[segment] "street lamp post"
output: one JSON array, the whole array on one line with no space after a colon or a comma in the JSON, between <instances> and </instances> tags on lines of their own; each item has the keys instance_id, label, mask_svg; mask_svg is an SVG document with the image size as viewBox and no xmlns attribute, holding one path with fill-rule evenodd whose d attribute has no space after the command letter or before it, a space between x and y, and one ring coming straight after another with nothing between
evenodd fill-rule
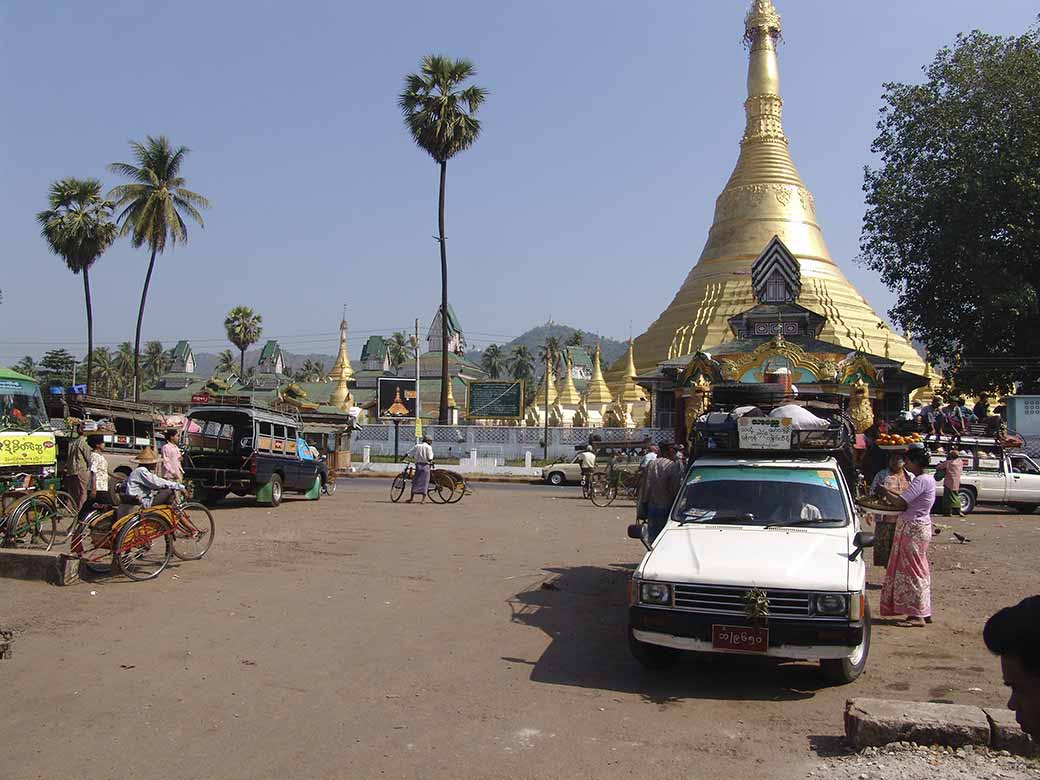
<instances>
[{"instance_id":1,"label":"street lamp post","mask_svg":"<svg viewBox=\"0 0 1040 780\"><path fill-rule=\"evenodd\" d=\"M550 378L549 374L550 356L548 348L546 348L546 357L545 372L544 376L545 382L544 429L544 445L543 458L548 465L548 439L549 421L548 417L549 413L549 384Z\"/></svg>"}]
</instances>

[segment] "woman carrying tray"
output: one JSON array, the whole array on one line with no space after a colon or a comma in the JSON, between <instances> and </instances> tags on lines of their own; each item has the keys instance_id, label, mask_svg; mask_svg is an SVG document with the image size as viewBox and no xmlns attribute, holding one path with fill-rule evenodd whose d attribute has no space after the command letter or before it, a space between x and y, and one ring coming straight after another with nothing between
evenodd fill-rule
<instances>
[{"instance_id":1,"label":"woman carrying tray","mask_svg":"<svg viewBox=\"0 0 1040 780\"><path fill-rule=\"evenodd\" d=\"M909 486L913 476L905 471L905 451L890 451L887 467L878 472L872 481L871 490L872 495L880 495L882 486L891 493L901 495ZM875 544L873 550L873 562L875 566L887 567L895 534L896 516L871 513L871 517L875 526Z\"/></svg>"},{"instance_id":2,"label":"woman carrying tray","mask_svg":"<svg viewBox=\"0 0 1040 780\"><path fill-rule=\"evenodd\" d=\"M899 516L882 592L880 612L882 616L907 615L906 625L917 627L924 626L931 618L930 568L927 553L932 534L930 511L935 500L936 484L932 475L924 472L930 467L930 455L928 449L915 447L908 451L905 458L906 469L915 476L908 488L898 495L882 486L880 490L893 506L902 510Z\"/></svg>"}]
</instances>

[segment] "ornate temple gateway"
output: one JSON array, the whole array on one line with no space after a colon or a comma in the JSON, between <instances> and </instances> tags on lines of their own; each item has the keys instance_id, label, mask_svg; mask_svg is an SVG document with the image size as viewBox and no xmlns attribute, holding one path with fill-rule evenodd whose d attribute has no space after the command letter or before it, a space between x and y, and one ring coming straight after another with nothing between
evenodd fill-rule
<instances>
[{"instance_id":1,"label":"ornate temple gateway","mask_svg":"<svg viewBox=\"0 0 1040 780\"><path fill-rule=\"evenodd\" d=\"M776 49L782 22L771 0L755 0L745 19L745 41L749 50L746 111L747 122L736 167L716 203L714 220L701 256L666 311L635 342L635 363L641 384L654 389L655 422L663 427L682 426L682 419L703 394L703 386L716 382L760 382L772 376L787 376L795 385L820 387L863 382L878 411L903 409L910 392L929 383L929 369L905 337L891 330L854 288L830 256L816 218L814 198L801 179L791 159L781 120L782 105ZM610 373L612 379L627 370L618 364Z\"/></svg>"}]
</instances>

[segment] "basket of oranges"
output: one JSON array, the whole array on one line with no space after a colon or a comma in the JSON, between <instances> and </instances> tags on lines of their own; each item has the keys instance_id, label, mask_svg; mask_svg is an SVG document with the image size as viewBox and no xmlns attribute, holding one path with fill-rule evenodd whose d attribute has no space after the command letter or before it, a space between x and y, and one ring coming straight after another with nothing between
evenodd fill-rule
<instances>
[{"instance_id":1,"label":"basket of oranges","mask_svg":"<svg viewBox=\"0 0 1040 780\"><path fill-rule=\"evenodd\" d=\"M885 450L903 450L913 445L922 443L923 440L920 434L914 433L905 435L888 433L884 433L877 436L876 443L879 448Z\"/></svg>"}]
</instances>

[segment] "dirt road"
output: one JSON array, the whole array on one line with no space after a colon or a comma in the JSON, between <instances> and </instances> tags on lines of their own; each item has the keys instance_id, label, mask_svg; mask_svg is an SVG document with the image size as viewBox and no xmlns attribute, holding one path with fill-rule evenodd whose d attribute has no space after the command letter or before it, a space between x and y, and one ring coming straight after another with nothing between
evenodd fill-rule
<instances>
[{"instance_id":1,"label":"dirt road","mask_svg":"<svg viewBox=\"0 0 1040 780\"><path fill-rule=\"evenodd\" d=\"M115 578L63 588L0 579L0 626L16 629L13 659L0 661L4 700L0 721L6 747L0 777L15 780L75 775L82 780L113 778L576 777L805 777L840 736L843 702L854 695L994 704L1006 701L996 663L981 646L980 625L993 609L1034 592L1040 516L976 515L956 528L973 542L957 545L946 532L933 547L936 624L922 630L877 625L868 673L851 687L825 688L814 666L722 658L705 665L686 663L663 676L645 672L630 658L624 641L626 579L642 548L624 537L632 507L595 509L573 489L551 490L522 486L481 489L455 507L393 505L387 500L388 482L357 480L317 503L289 500L277 510L232 503L216 511L219 537L204 561L175 564L153 583L132 583Z\"/></svg>"}]
</instances>

